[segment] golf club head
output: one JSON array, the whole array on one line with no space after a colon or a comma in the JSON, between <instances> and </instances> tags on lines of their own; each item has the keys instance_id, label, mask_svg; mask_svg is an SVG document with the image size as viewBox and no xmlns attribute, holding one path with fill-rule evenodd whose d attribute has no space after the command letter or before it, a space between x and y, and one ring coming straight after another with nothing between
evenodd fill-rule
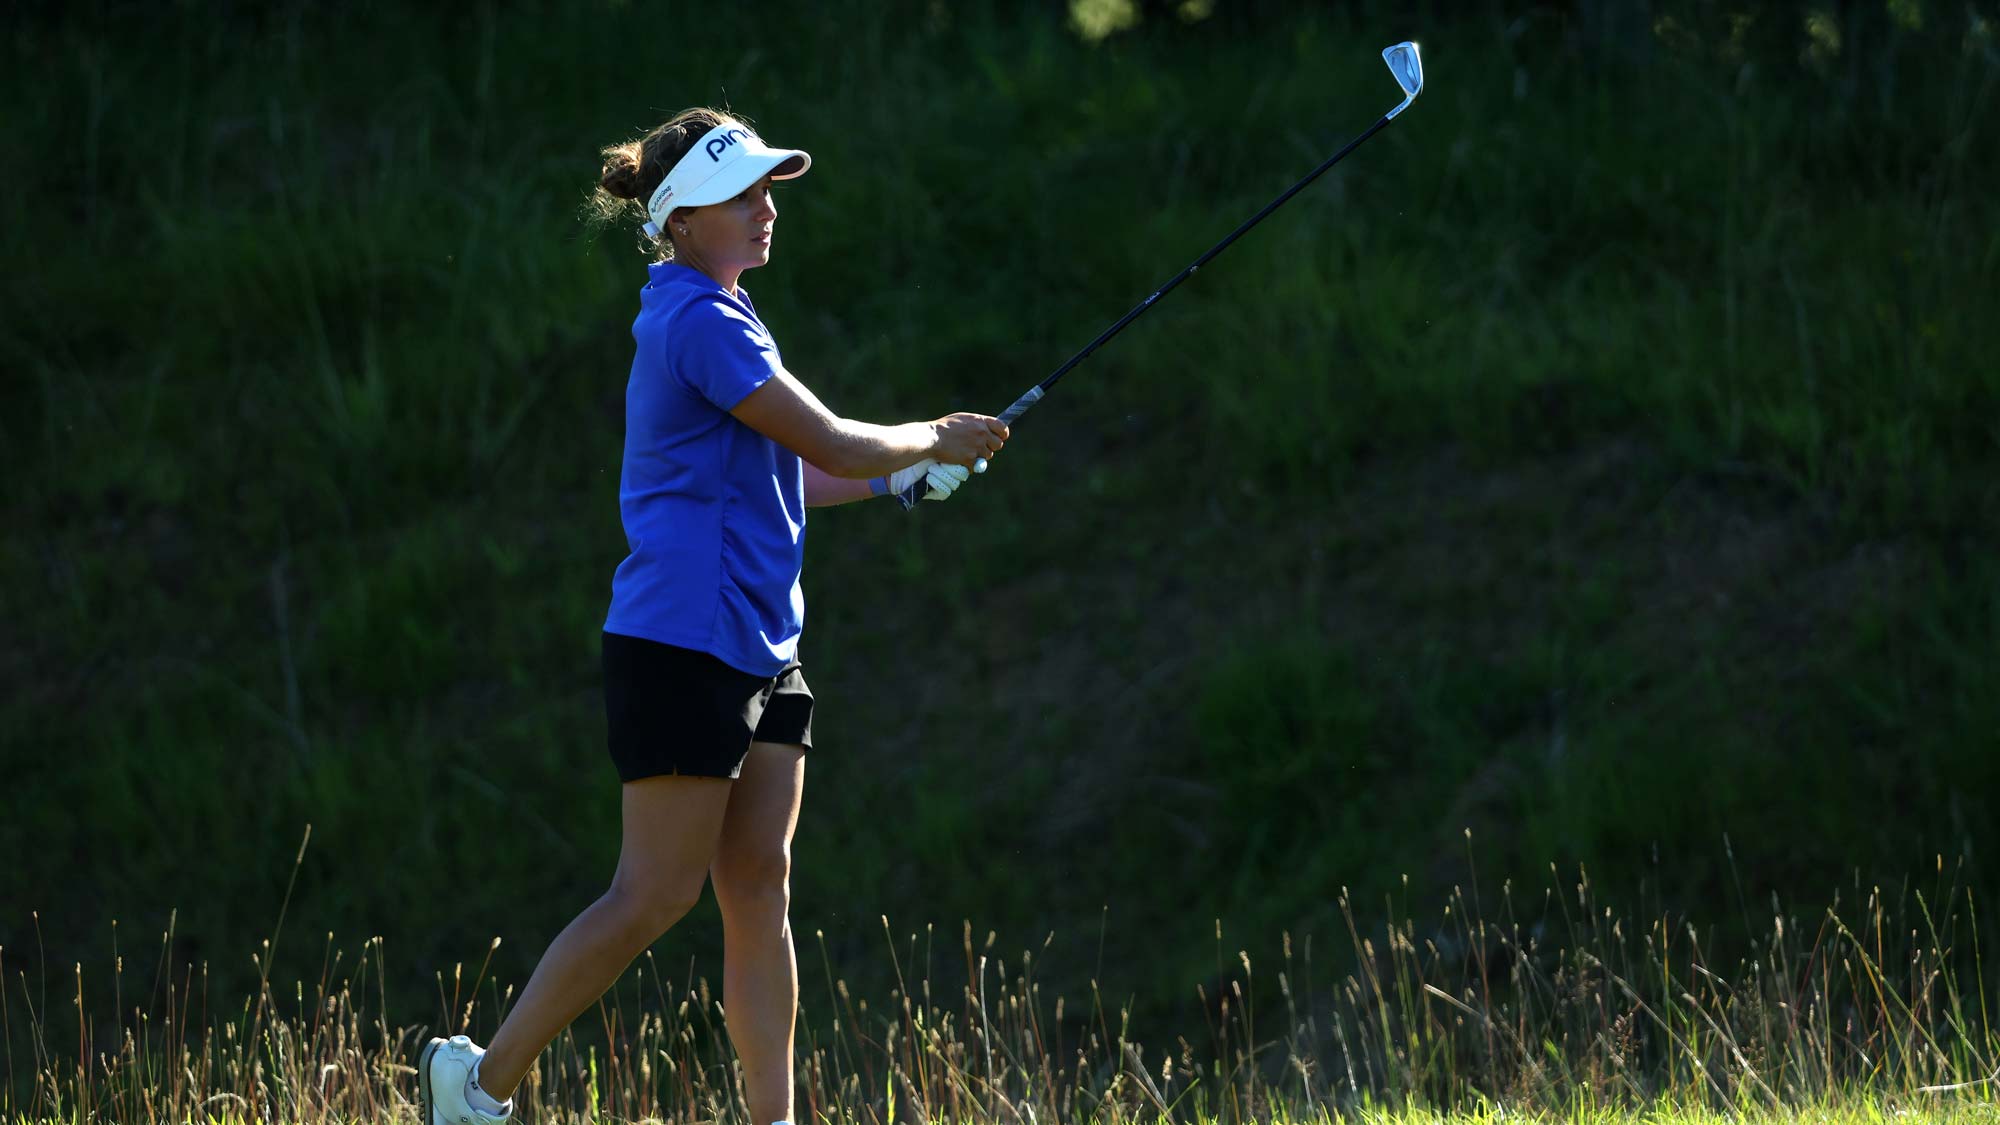
<instances>
[{"instance_id":1,"label":"golf club head","mask_svg":"<svg viewBox=\"0 0 2000 1125\"><path fill-rule=\"evenodd\" d=\"M1406 95L1404 101L1385 116L1392 118L1408 107L1423 88L1423 72L1419 46L1416 42L1406 41L1384 49L1383 57Z\"/></svg>"}]
</instances>

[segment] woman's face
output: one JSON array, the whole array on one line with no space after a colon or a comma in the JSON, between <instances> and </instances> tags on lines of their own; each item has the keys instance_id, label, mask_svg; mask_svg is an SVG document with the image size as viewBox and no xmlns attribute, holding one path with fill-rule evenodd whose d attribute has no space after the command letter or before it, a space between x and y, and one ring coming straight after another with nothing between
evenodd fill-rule
<instances>
[{"instance_id":1,"label":"woman's face","mask_svg":"<svg viewBox=\"0 0 2000 1125\"><path fill-rule=\"evenodd\" d=\"M776 211L772 195L772 180L767 175L728 201L683 210L677 220L687 229L674 231L682 250L696 263L718 273L732 274L768 263Z\"/></svg>"}]
</instances>

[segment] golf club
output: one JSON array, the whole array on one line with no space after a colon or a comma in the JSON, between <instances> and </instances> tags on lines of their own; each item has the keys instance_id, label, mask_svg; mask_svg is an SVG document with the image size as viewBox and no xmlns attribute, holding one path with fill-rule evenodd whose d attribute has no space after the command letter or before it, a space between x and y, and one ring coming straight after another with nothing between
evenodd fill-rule
<instances>
[{"instance_id":1,"label":"golf club","mask_svg":"<svg viewBox=\"0 0 2000 1125\"><path fill-rule=\"evenodd\" d=\"M1060 379L1164 296L1258 223L1384 127L1411 104L1423 87L1423 73L1418 43L1402 42L1383 50L1382 55L1405 95L1404 100L1361 134L1250 218L1130 311L1041 382L1027 391L998 416L1000 421L1010 425L1047 394ZM927 486L920 480L897 496L905 509L913 508ZM982 457L973 465L974 472L984 472L988 462Z\"/></svg>"}]
</instances>

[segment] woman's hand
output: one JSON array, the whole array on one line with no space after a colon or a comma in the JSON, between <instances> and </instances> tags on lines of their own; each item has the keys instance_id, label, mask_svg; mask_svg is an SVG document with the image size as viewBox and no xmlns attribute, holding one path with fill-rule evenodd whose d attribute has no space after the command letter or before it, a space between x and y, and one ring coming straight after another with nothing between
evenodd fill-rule
<instances>
[{"instance_id":1,"label":"woman's hand","mask_svg":"<svg viewBox=\"0 0 2000 1125\"><path fill-rule=\"evenodd\" d=\"M941 501L948 499L971 475L971 471L962 466L941 464L931 457L880 479L881 483L880 493L904 499L906 508L910 506L905 495L911 491L912 486L922 482L926 487L917 490L916 497L924 500Z\"/></svg>"},{"instance_id":2,"label":"woman's hand","mask_svg":"<svg viewBox=\"0 0 2000 1125\"><path fill-rule=\"evenodd\" d=\"M1001 450L1009 436L1009 427L995 418L975 413L956 413L929 423L935 436L928 455L945 464L967 466L981 458L990 458Z\"/></svg>"}]
</instances>

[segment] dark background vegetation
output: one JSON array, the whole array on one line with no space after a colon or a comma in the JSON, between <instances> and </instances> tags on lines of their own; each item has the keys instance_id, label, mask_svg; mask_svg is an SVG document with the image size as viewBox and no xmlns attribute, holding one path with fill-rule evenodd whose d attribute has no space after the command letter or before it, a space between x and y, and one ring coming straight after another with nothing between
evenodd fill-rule
<instances>
[{"instance_id":1,"label":"dark background vegetation","mask_svg":"<svg viewBox=\"0 0 2000 1125\"><path fill-rule=\"evenodd\" d=\"M812 516L805 658L821 702L793 890L809 1006L823 996L817 932L836 975L880 983L890 971L884 929L1039 948L1049 991L1103 990L1164 1028L1238 947L1269 957L1286 934L1341 934L1344 892L1364 934L1387 916L1435 917L1454 886L1513 893L1529 916L1587 869L1600 898L1742 938L1770 915L1938 874L1990 889L2000 771L2000 412L1993 3L1214 4L50 5L9 18L1 161L0 497L0 967L13 991L108 976L114 941L129 958L208 967L214 1008L247 995L310 823L276 958L281 979L381 934L391 1021L437 1021L439 980L504 937L490 973L518 985L549 937L606 883L616 851L616 781L604 753L595 639L623 543L615 511L623 387L642 260L634 231L580 220L597 153L689 103L729 103L816 162L783 191L774 264L745 278L795 370L841 412L882 421L999 407L1398 99L1379 49L1421 39L1432 85L1412 110L1066 381L987 476L912 517L877 503ZM719 925L707 907L657 948L666 965L718 978Z\"/></svg>"}]
</instances>

